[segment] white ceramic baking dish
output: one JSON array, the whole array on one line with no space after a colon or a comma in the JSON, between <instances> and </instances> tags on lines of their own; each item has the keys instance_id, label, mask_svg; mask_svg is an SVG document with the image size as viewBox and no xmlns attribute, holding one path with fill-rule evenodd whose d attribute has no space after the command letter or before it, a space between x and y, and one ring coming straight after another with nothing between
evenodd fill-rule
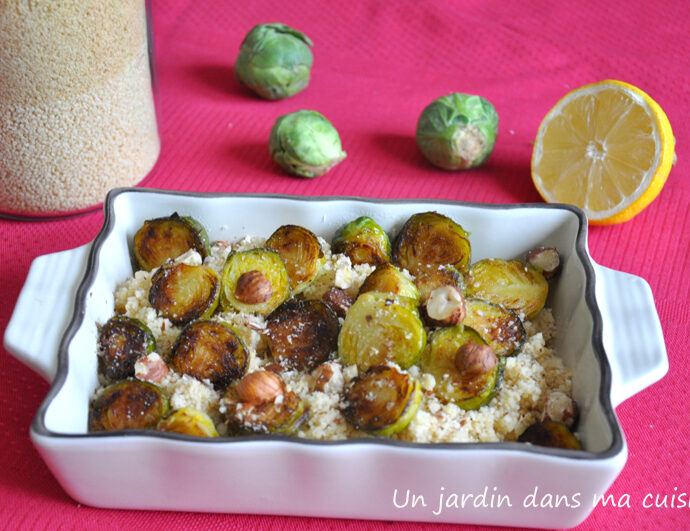
<instances>
[{"instance_id":1,"label":"white ceramic baking dish","mask_svg":"<svg viewBox=\"0 0 690 531\"><path fill-rule=\"evenodd\" d=\"M643 279L595 265L587 253L587 220L577 208L559 205L483 205L450 201L313 198L257 195L210 195L138 189L112 190L105 202L105 224L93 243L72 250L39 257L34 261L5 334L5 348L54 383L31 425L31 437L38 450L65 490L78 502L101 507L274 514L566 528L579 524L593 510L593 497L604 493L621 471L627 458L627 447L613 408L625 399L663 377L668 365L660 324L649 287ZM488 257L515 258L538 244L556 246L563 256L563 269L548 298L558 324L557 352L574 371L573 392L582 412L578 433L587 451L580 452L510 443L425 445L375 439L333 442L320 442L279 436L200 440L169 433L135 431L122 434L86 434L89 397L97 385L96 323L103 322L113 313L113 289L132 273L130 246L133 235L146 219L178 213L195 217L208 228L211 238L230 240L249 234L266 236L283 223L302 224L328 240L339 226L359 216L368 214L393 235L412 213L434 209L455 219L471 232L472 260Z\"/></svg>"}]
</instances>

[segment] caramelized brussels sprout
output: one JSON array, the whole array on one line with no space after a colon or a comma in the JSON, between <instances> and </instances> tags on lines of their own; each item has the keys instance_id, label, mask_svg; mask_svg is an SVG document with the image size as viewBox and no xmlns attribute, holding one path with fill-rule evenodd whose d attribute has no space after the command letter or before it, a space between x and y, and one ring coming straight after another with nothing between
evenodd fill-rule
<instances>
[{"instance_id":1,"label":"caramelized brussels sprout","mask_svg":"<svg viewBox=\"0 0 690 531\"><path fill-rule=\"evenodd\" d=\"M417 311L406 302L393 295L376 292L368 292L359 296L347 313L338 338L338 353L343 365L356 364L362 372L375 365L381 365L389 361L397 363L403 370L417 362L426 343L426 333Z\"/></svg>"},{"instance_id":2,"label":"caramelized brussels sprout","mask_svg":"<svg viewBox=\"0 0 690 531\"><path fill-rule=\"evenodd\" d=\"M490 345L497 355L508 356L519 353L526 339L526 332L522 322L515 312L497 304L481 299L474 298L465 300L466 314L463 324L472 328Z\"/></svg>"},{"instance_id":3,"label":"caramelized brussels sprout","mask_svg":"<svg viewBox=\"0 0 690 531\"><path fill-rule=\"evenodd\" d=\"M170 364L178 373L191 375L199 380L208 379L217 390L223 390L232 382L243 376L247 369L249 360L249 354L244 344L230 326L224 323L217 321L200 320L192 323L185 327L173 346L171 356Z\"/></svg>"},{"instance_id":4,"label":"caramelized brussels sprout","mask_svg":"<svg viewBox=\"0 0 690 531\"><path fill-rule=\"evenodd\" d=\"M486 345L481 337L471 328L458 325L438 329L430 335L429 341L420 361L420 366L423 371L432 374L436 380L435 393L443 402L451 402L464 409L469 410L477 409L486 404L494 397L504 362L502 357L498 358L492 369L482 374L468 375L460 371L456 362L456 357L461 347L466 344L473 343L479 345Z\"/></svg>"},{"instance_id":5,"label":"caramelized brussels sprout","mask_svg":"<svg viewBox=\"0 0 690 531\"><path fill-rule=\"evenodd\" d=\"M204 259L209 251L210 244L206 229L192 217L180 217L176 212L169 217L158 218L146 221L134 236L133 251L136 264L139 269L150 271L162 265L170 259L173 259L194 248Z\"/></svg>"},{"instance_id":6,"label":"caramelized brussels sprout","mask_svg":"<svg viewBox=\"0 0 690 531\"><path fill-rule=\"evenodd\" d=\"M220 296L220 277L214 270L208 267L169 262L158 269L152 278L152 283L149 292L149 301L152 307L156 309L160 315L168 319L175 324L184 324L198 318L208 318L213 314L218 305Z\"/></svg>"},{"instance_id":7,"label":"caramelized brussels sprout","mask_svg":"<svg viewBox=\"0 0 690 531\"><path fill-rule=\"evenodd\" d=\"M234 432L245 433L268 433L291 434L297 431L302 424L306 421L308 413L304 401L295 393L286 389L280 377L268 371L256 371L261 375L268 374L272 375L270 389L273 390L273 382L277 378L281 385L281 392L276 395L272 392L266 395L266 400L261 398L265 393L262 384L266 378L258 378L254 380L244 390L242 384L244 379L237 384L228 388L222 400L228 425ZM248 378L257 373L251 373L244 378Z\"/></svg>"},{"instance_id":8,"label":"caramelized brussels sprout","mask_svg":"<svg viewBox=\"0 0 690 531\"><path fill-rule=\"evenodd\" d=\"M157 426L157 430L202 437L220 437L211 418L204 412L191 407L185 407L173 411L160 421Z\"/></svg>"},{"instance_id":9,"label":"caramelized brussels sprout","mask_svg":"<svg viewBox=\"0 0 690 531\"><path fill-rule=\"evenodd\" d=\"M507 260L494 258L481 260L472 265L467 273L466 292L468 297L482 298L523 314L529 319L534 318L544 307L548 293L548 283L540 271L531 265L524 265L516 260Z\"/></svg>"},{"instance_id":10,"label":"caramelized brussels sprout","mask_svg":"<svg viewBox=\"0 0 690 531\"><path fill-rule=\"evenodd\" d=\"M371 217L362 216L346 224L337 231L332 242L333 253L342 253L349 257L353 265L368 263L375 266L390 261L391 245L387 234Z\"/></svg>"},{"instance_id":11,"label":"caramelized brussels sprout","mask_svg":"<svg viewBox=\"0 0 690 531\"><path fill-rule=\"evenodd\" d=\"M545 420L531 425L519 436L518 441L535 445L576 450L582 450L581 443L564 423L549 420Z\"/></svg>"},{"instance_id":12,"label":"caramelized brussels sprout","mask_svg":"<svg viewBox=\"0 0 690 531\"><path fill-rule=\"evenodd\" d=\"M309 230L300 226L292 225L282 225L266 240L266 248L278 252L285 263L290 281L290 286L293 294L298 294L308 287L318 274L325 260L325 257L317 237Z\"/></svg>"},{"instance_id":13,"label":"caramelized brussels sprout","mask_svg":"<svg viewBox=\"0 0 690 531\"><path fill-rule=\"evenodd\" d=\"M392 261L402 268L407 269L414 277L442 266L452 266L462 273L466 270L470 262L471 246L468 238L469 234L462 227L447 216L434 212L416 213L408 219L395 240Z\"/></svg>"},{"instance_id":14,"label":"caramelized brussels sprout","mask_svg":"<svg viewBox=\"0 0 690 531\"><path fill-rule=\"evenodd\" d=\"M337 350L337 342L339 327L338 317L332 308L322 301L316 300L291 300L284 303L267 317L266 334L270 351L275 360L287 369L310 370L328 359L330 353Z\"/></svg>"},{"instance_id":15,"label":"caramelized brussels sprout","mask_svg":"<svg viewBox=\"0 0 690 531\"><path fill-rule=\"evenodd\" d=\"M131 429L144 429L155 428L158 422L169 410L169 399L160 388L150 383L132 379L128 379L113 384L99 391L91 403L88 422L90 431L109 431Z\"/></svg>"},{"instance_id":16,"label":"caramelized brussels sprout","mask_svg":"<svg viewBox=\"0 0 690 531\"><path fill-rule=\"evenodd\" d=\"M366 278L359 291L360 294L368 292L377 292L390 293L401 297L405 297L414 301L415 305L419 303L420 297L420 293L414 282L407 277L401 270L389 262L385 262L377 266L375 270Z\"/></svg>"},{"instance_id":17,"label":"caramelized brussels sprout","mask_svg":"<svg viewBox=\"0 0 690 531\"><path fill-rule=\"evenodd\" d=\"M115 316L106 322L99 330L98 351L99 367L102 374L111 379L119 380L134 376L134 365L138 359L147 355L154 351L156 346L154 335L144 323L136 319L125 316Z\"/></svg>"},{"instance_id":18,"label":"caramelized brussels sprout","mask_svg":"<svg viewBox=\"0 0 690 531\"><path fill-rule=\"evenodd\" d=\"M390 366L378 365L370 368L351 382L345 392L345 398L347 405L343 410L343 414L349 423L359 429L376 435L387 436L400 432L407 426L415 415L421 402L422 395L420 385L417 381L407 373L403 373Z\"/></svg>"},{"instance_id":19,"label":"caramelized brussels sprout","mask_svg":"<svg viewBox=\"0 0 690 531\"><path fill-rule=\"evenodd\" d=\"M288 271L283 260L278 252L268 249L252 249L246 251L234 252L228 256L221 275L222 280L221 305L224 310L267 315L290 297L290 281Z\"/></svg>"}]
</instances>

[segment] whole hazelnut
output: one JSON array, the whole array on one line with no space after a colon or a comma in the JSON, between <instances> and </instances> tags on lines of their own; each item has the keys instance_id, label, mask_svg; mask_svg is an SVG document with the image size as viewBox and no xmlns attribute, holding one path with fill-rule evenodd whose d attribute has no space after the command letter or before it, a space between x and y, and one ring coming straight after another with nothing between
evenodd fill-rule
<instances>
[{"instance_id":1,"label":"whole hazelnut","mask_svg":"<svg viewBox=\"0 0 690 531\"><path fill-rule=\"evenodd\" d=\"M324 392L327 385L333 376L334 372L333 368L331 364L326 362L318 366L313 372L314 381L313 386L313 391L319 391Z\"/></svg>"},{"instance_id":2,"label":"whole hazelnut","mask_svg":"<svg viewBox=\"0 0 690 531\"><path fill-rule=\"evenodd\" d=\"M264 370L258 370L244 376L238 383L236 389L238 396L243 403L254 405L260 405L274 400L285 393L285 387L283 382L279 376L273 372Z\"/></svg>"},{"instance_id":3,"label":"whole hazelnut","mask_svg":"<svg viewBox=\"0 0 690 531\"><path fill-rule=\"evenodd\" d=\"M560 269L560 256L558 250L553 247L548 247L540 246L531 250L526 254L525 261L529 264L537 268L541 271L545 278L549 279L556 275Z\"/></svg>"},{"instance_id":4,"label":"whole hazelnut","mask_svg":"<svg viewBox=\"0 0 690 531\"><path fill-rule=\"evenodd\" d=\"M344 318L350 306L354 303L354 300L344 289L333 286L322 296L322 300L330 305L337 315Z\"/></svg>"},{"instance_id":5,"label":"whole hazelnut","mask_svg":"<svg viewBox=\"0 0 690 531\"><path fill-rule=\"evenodd\" d=\"M464 379L470 380L488 373L494 368L497 362L497 357L492 348L487 345L469 342L461 346L456 353L454 361L456 367Z\"/></svg>"},{"instance_id":6,"label":"whole hazelnut","mask_svg":"<svg viewBox=\"0 0 690 531\"><path fill-rule=\"evenodd\" d=\"M428 316L432 319L439 322L450 325L456 325L464 320L466 313L465 301L463 296L456 287L449 285L443 285L432 290L426 303L426 311Z\"/></svg>"},{"instance_id":7,"label":"whole hazelnut","mask_svg":"<svg viewBox=\"0 0 690 531\"><path fill-rule=\"evenodd\" d=\"M273 294L273 289L270 281L265 274L257 270L252 270L242 274L238 279L235 289L235 297L241 302L247 304L259 304L270 300Z\"/></svg>"}]
</instances>

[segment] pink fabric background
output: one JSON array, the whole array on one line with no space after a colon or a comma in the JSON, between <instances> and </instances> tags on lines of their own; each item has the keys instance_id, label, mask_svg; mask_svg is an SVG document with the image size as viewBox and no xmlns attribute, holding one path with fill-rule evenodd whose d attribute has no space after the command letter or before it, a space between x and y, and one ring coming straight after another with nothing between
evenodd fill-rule
<instances>
[{"instance_id":1,"label":"pink fabric background","mask_svg":"<svg viewBox=\"0 0 690 531\"><path fill-rule=\"evenodd\" d=\"M153 1L162 152L158 165L144 183L149 187L212 192L263 192L308 195L350 195L398 198L442 198L495 203L540 202L530 180L531 141L543 116L567 90L609 77L623 80L645 89L667 112L676 136L678 161L657 201L633 220L620 226L590 228L589 251L599 264L644 277L652 287L665 335L671 369L665 379L624 402L617 410L629 447L629 462L609 491L617 499L628 493L631 508L598 507L580 529L682 529L690 526L690 509L642 508L642 498L648 493L664 495L690 491L687 396L690 391L688 361L690 195L687 98L690 92L689 45L690 10L684 0L659 3L634 0L623 2L578 0L517 2L474 0L437 2L354 0L345 2L264 0L251 2ZM64 493L32 447L28 432L35 411L48 390L48 383L3 351L0 355L0 525L7 528L292 529L342 530L389 529L391 523L268 516L101 510L78 505ZM429 167L415 147L414 130L420 110L434 98L454 91L481 94L494 104L500 117L499 137L492 157L483 168L463 173L449 173ZM257 99L235 82L231 71L242 37L255 23L279 21L295 27L312 37L315 60L310 87L293 98L275 103ZM94 238L104 219L99 209L85 215L53 221L27 222L0 220L0 254L2 266L0 332L4 331L33 257L86 244ZM324 113L339 130L348 159L325 176L311 181L282 175L268 155L267 137L275 117L304 107ZM400 530L450 528L437 524L395 523Z\"/></svg>"}]
</instances>

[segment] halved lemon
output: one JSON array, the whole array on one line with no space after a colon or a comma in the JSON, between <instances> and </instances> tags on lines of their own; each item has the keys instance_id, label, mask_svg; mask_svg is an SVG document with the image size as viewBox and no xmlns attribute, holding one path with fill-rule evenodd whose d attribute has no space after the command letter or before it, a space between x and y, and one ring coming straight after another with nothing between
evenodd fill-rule
<instances>
[{"instance_id":1,"label":"halved lemon","mask_svg":"<svg viewBox=\"0 0 690 531\"><path fill-rule=\"evenodd\" d=\"M668 118L658 104L644 92L633 86L616 80L607 80L576 89L566 95L546 115L539 128L534 146L531 165L532 179L537 190L545 201L572 204L584 209L590 224L606 225L627 221L644 209L659 194L667 178L674 160L674 139Z\"/></svg>"}]
</instances>

